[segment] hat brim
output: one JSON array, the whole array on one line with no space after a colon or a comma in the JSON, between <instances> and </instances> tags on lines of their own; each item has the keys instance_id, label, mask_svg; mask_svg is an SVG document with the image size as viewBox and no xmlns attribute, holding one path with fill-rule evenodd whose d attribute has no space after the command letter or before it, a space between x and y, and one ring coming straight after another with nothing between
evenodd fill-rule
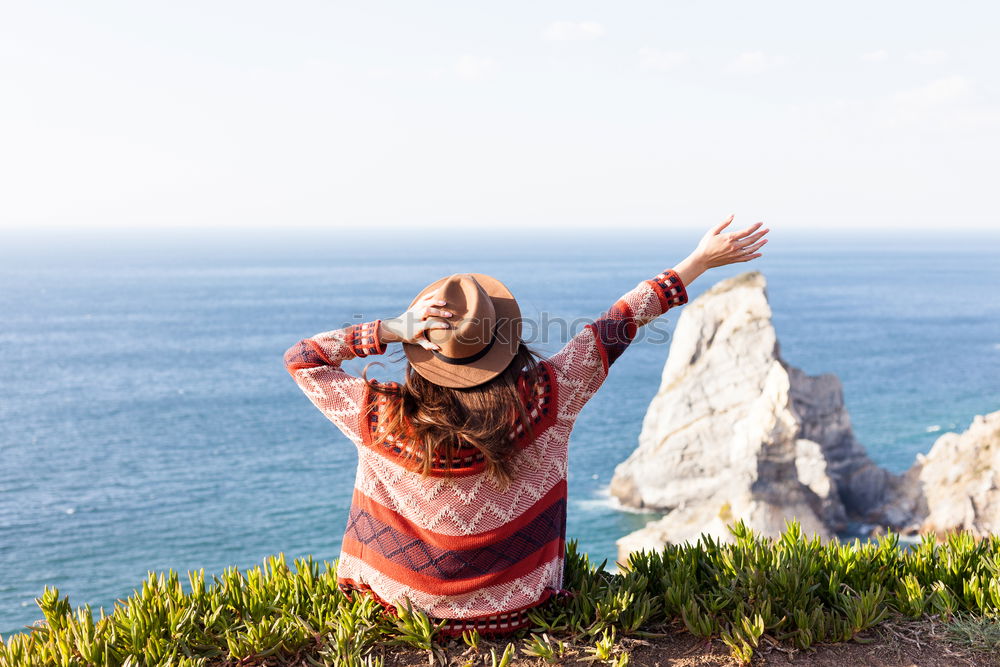
<instances>
[{"instance_id":1,"label":"hat brim","mask_svg":"<svg viewBox=\"0 0 1000 667\"><path fill-rule=\"evenodd\" d=\"M497 338L490 349L484 356L469 364L453 364L439 359L433 352L413 343L403 343L403 349L413 369L426 379L438 385L453 388L468 388L487 382L505 370L517 352L521 337L521 320L519 306L511 293L503 283L485 274L471 273L492 301L497 318L495 334ZM425 287L411 303L410 308L426 294L436 289L449 278L445 277Z\"/></svg>"}]
</instances>

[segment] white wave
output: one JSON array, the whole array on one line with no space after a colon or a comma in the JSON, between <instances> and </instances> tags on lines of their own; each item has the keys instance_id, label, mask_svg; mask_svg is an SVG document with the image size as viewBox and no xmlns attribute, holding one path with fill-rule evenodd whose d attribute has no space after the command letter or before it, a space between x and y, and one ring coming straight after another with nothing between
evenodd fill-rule
<instances>
[{"instance_id":1,"label":"white wave","mask_svg":"<svg viewBox=\"0 0 1000 667\"><path fill-rule=\"evenodd\" d=\"M927 427L926 427L925 431L929 433L936 432L940 431L942 427L939 425L931 425Z\"/></svg>"},{"instance_id":2,"label":"white wave","mask_svg":"<svg viewBox=\"0 0 1000 667\"><path fill-rule=\"evenodd\" d=\"M664 514L659 510L629 507L622 505L618 499L610 494L609 484L596 489L596 498L574 501L574 505L580 509L585 511L590 510L611 510L636 514Z\"/></svg>"}]
</instances>

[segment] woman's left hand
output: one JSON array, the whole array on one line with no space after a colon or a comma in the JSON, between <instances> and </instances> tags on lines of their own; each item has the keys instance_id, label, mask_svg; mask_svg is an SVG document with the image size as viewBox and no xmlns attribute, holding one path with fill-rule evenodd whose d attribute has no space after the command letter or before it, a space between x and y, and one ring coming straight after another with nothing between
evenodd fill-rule
<instances>
[{"instance_id":1,"label":"woman's left hand","mask_svg":"<svg viewBox=\"0 0 1000 667\"><path fill-rule=\"evenodd\" d=\"M767 242L765 236L770 229L760 229L763 223L758 222L738 232L723 233L723 230L735 219L732 214L726 220L707 231L701 239L696 249L686 258L674 267L684 285L688 285L708 269L735 263L749 261L761 256L760 250Z\"/></svg>"},{"instance_id":2,"label":"woman's left hand","mask_svg":"<svg viewBox=\"0 0 1000 667\"><path fill-rule=\"evenodd\" d=\"M401 342L417 344L428 350L439 350L439 346L429 340L424 336L426 331L434 329L446 329L452 326L443 319L427 319L431 318L449 318L453 316L452 312L441 307L448 305L445 300L435 300L433 295L427 295L398 317L386 320L382 320L379 329L379 337L382 342Z\"/></svg>"},{"instance_id":3,"label":"woman's left hand","mask_svg":"<svg viewBox=\"0 0 1000 667\"><path fill-rule=\"evenodd\" d=\"M768 240L764 237L770 229L759 230L763 223L758 222L738 232L723 233L723 229L733 221L735 216L731 215L721 223L708 231L703 237L694 253L705 268L713 268L735 263L749 261L761 256L759 251Z\"/></svg>"}]
</instances>

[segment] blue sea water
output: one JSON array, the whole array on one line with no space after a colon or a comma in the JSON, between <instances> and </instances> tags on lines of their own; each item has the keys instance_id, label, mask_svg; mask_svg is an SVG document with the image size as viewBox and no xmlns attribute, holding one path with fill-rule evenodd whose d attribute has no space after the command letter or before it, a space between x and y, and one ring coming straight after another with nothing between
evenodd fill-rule
<instances>
[{"instance_id":1,"label":"blue sea water","mask_svg":"<svg viewBox=\"0 0 1000 667\"><path fill-rule=\"evenodd\" d=\"M355 321L397 314L421 286L454 271L488 272L509 284L527 317L593 318L634 285L679 261L698 239L696 231L663 229L655 232L578 233L570 238L539 232L517 239L480 232L475 240L437 239L390 232L375 240L307 230L236 235L211 232L31 236L8 239L0 254L0 634L6 636L41 616L34 601L46 585L57 587L74 604L110 607L140 584L148 571L204 569L210 576L228 566L251 567L270 554L336 559L352 489L355 454L348 441L303 396L282 367L283 350L304 337ZM713 271L691 285L692 298L723 278L753 267L764 272L784 358L810 373L838 374L857 434L878 463L901 472L944 431L965 429L974 415L1000 409L1000 236L952 232L946 240L930 235L862 233L783 234L778 230L760 261ZM615 510L605 491L614 467L634 449L645 409L656 390L669 346L644 338L627 350L580 418L572 437L568 534L596 559L614 559L614 541L651 517ZM553 353L563 341L556 335L535 347ZM373 374L398 377L398 362ZM671 330L682 308L663 316ZM347 368L358 373L363 363L355 359Z\"/></svg>"}]
</instances>

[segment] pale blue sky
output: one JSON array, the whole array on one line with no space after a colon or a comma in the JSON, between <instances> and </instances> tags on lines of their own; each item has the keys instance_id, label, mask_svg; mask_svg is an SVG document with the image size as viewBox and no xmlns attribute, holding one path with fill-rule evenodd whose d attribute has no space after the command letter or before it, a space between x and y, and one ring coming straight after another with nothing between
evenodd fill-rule
<instances>
[{"instance_id":1,"label":"pale blue sky","mask_svg":"<svg viewBox=\"0 0 1000 667\"><path fill-rule=\"evenodd\" d=\"M266 227L297 225L343 228L414 226L707 226L735 211L738 221L766 220L773 228L998 228L995 196L1000 168L1000 47L996 35L1000 11L994 2L719 2L548 3L118 2L7 2L0 10L0 181L0 225L7 227L185 226Z\"/></svg>"}]
</instances>

